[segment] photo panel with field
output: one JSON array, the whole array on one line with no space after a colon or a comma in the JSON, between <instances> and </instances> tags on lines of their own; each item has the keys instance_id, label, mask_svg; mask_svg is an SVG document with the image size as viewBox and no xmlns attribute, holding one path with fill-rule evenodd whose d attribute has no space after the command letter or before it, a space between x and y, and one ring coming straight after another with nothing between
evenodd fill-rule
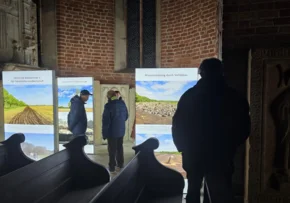
<instances>
[{"instance_id":1,"label":"photo panel with field","mask_svg":"<svg viewBox=\"0 0 290 203\"><path fill-rule=\"evenodd\" d=\"M72 134L68 129L67 117L70 110L70 101L74 96L79 95L81 90L87 90L91 93L93 93L93 77L66 77L64 78L58 78L58 111L59 133L59 150L64 149L63 144L68 143L72 135ZM90 96L88 101L86 102L85 107L87 116L88 124L86 134L88 138L88 145L85 146L85 152L88 154L94 154L94 137L93 124L94 126L93 117L93 96Z\"/></svg>"},{"instance_id":2,"label":"photo panel with field","mask_svg":"<svg viewBox=\"0 0 290 203\"><path fill-rule=\"evenodd\" d=\"M54 109L53 104L54 98L53 94L54 86L53 88L54 71L3 71L3 87L4 109L4 123L5 139L6 139L15 133L23 133L27 139L22 146L26 155L34 159L38 160L52 154L55 150L55 141L54 137L55 133L54 122Z\"/></svg>"},{"instance_id":3,"label":"photo panel with field","mask_svg":"<svg viewBox=\"0 0 290 203\"><path fill-rule=\"evenodd\" d=\"M175 145L174 144L171 132L171 125L142 125L138 124L137 126L136 124L136 145L142 144L143 142L152 137L153 137L157 138L159 142L159 146L155 151L155 155L158 161L164 165L179 172L184 176L185 176L185 172L183 168L182 167L182 158L181 153L178 152Z\"/></svg>"}]
</instances>

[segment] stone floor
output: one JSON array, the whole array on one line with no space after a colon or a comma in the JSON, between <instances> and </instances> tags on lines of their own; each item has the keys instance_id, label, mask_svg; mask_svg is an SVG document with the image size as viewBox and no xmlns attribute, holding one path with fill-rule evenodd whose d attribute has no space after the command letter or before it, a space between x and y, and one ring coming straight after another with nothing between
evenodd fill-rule
<instances>
[{"instance_id":1,"label":"stone floor","mask_svg":"<svg viewBox=\"0 0 290 203\"><path fill-rule=\"evenodd\" d=\"M95 149L95 154L93 155L88 155L89 158L94 161L100 164L101 164L107 168L108 166L109 158L108 156L107 145L97 145ZM134 145L135 144L131 141L127 141L123 143L124 151L124 164L127 165L130 160L134 157L134 151L132 148Z\"/></svg>"}]
</instances>

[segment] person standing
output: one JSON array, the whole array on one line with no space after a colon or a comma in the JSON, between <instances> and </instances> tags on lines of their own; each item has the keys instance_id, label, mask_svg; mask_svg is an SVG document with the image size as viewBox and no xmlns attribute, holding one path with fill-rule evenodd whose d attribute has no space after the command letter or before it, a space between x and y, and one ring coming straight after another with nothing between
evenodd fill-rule
<instances>
[{"instance_id":1,"label":"person standing","mask_svg":"<svg viewBox=\"0 0 290 203\"><path fill-rule=\"evenodd\" d=\"M102 117L102 133L103 139L108 141L109 164L109 172L114 173L118 169L123 168L124 164L123 140L126 128L125 124L128 118L128 111L124 101L120 100L117 96L116 92L112 90L107 92L108 103L104 107L104 111Z\"/></svg>"},{"instance_id":2,"label":"person standing","mask_svg":"<svg viewBox=\"0 0 290 203\"><path fill-rule=\"evenodd\" d=\"M199 71L201 78L194 87L191 88L182 95L178 103L177 109L173 117L172 132L174 142L179 152L182 152L183 167L187 173L188 183L188 191L186 199L188 203L195 203L200 202L200 190L204 178L210 195L203 201L209 201L209 197L213 203L233 203L232 185L233 161L237 148L246 141L250 133L250 126L249 105L247 99L241 96L233 89L228 86L225 81L223 75L223 66L221 61L215 58L211 58L203 61L199 67Z\"/></svg>"},{"instance_id":3,"label":"person standing","mask_svg":"<svg viewBox=\"0 0 290 203\"><path fill-rule=\"evenodd\" d=\"M80 96L76 95L70 100L70 110L68 114L68 118L67 121L68 125L68 129L72 132L73 136L69 139L72 139L78 136L87 136L85 135L87 128L87 117L85 107L85 105L88 100L90 95L93 95L87 90L83 90L80 92Z\"/></svg>"},{"instance_id":4,"label":"person standing","mask_svg":"<svg viewBox=\"0 0 290 203\"><path fill-rule=\"evenodd\" d=\"M122 97L120 92L119 91L115 91L116 95L119 100L122 100Z\"/></svg>"}]
</instances>

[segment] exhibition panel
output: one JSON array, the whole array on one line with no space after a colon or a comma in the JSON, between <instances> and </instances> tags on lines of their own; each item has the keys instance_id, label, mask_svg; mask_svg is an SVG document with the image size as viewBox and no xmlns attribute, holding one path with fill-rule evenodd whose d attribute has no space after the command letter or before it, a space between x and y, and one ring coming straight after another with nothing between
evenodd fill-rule
<instances>
[{"instance_id":1,"label":"exhibition panel","mask_svg":"<svg viewBox=\"0 0 290 203\"><path fill-rule=\"evenodd\" d=\"M141 68L136 70L136 146L151 137L156 137L160 143L159 149L155 151L156 158L163 164L180 172L185 176L185 173L182 167L182 159L181 155L177 150L174 144L171 132L172 118L176 110L179 99L185 92L196 84L199 78L198 69L196 68L161 68L153 69Z\"/></svg>"},{"instance_id":2,"label":"exhibition panel","mask_svg":"<svg viewBox=\"0 0 290 203\"><path fill-rule=\"evenodd\" d=\"M64 150L63 144L67 143L71 139L72 133L68 129L68 124L67 120L69 111L70 111L71 99L77 95L79 96L82 90L87 90L91 93L93 93L93 77L61 77L57 79L58 93L58 120L59 142L59 150ZM84 103L87 117L87 129L86 134L88 138L88 145L85 146L85 152L89 154L94 154L94 126L93 101L93 96L90 96L88 101Z\"/></svg>"},{"instance_id":3,"label":"exhibition panel","mask_svg":"<svg viewBox=\"0 0 290 203\"><path fill-rule=\"evenodd\" d=\"M53 154L56 150L55 129L55 118L54 99L55 101L54 92L55 76L54 71L45 70L43 71L3 71L3 88L4 110L4 129L5 139L9 138L12 135L19 132L25 134L26 140L22 145L22 149L26 155L33 159L38 160Z\"/></svg>"}]
</instances>

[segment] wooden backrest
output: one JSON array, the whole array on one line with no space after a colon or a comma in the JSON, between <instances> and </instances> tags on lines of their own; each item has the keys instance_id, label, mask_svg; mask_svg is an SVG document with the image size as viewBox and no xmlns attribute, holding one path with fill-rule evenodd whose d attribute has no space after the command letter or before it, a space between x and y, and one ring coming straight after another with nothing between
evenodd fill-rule
<instances>
[{"instance_id":1,"label":"wooden backrest","mask_svg":"<svg viewBox=\"0 0 290 203\"><path fill-rule=\"evenodd\" d=\"M21 133L16 133L18 134L14 134L6 140L2 142L0 142L0 177L15 170L25 166L34 162L35 161L27 157L24 153L21 148L21 142L22 144L25 140L25 136Z\"/></svg>"},{"instance_id":2,"label":"wooden backrest","mask_svg":"<svg viewBox=\"0 0 290 203\"><path fill-rule=\"evenodd\" d=\"M38 202L36 201L49 202L47 199L53 200L58 198L73 189L80 188L87 188L107 183L110 179L108 171L102 166L89 160L82 149L87 142L85 137L77 137L69 143L65 145L66 149L62 151L41 160L33 163L0 178L0 184L1 198L1 202Z\"/></svg>"},{"instance_id":3,"label":"wooden backrest","mask_svg":"<svg viewBox=\"0 0 290 203\"><path fill-rule=\"evenodd\" d=\"M69 153L66 149L60 152L39 161L26 166L20 169L0 178L0 190L5 191L4 195L4 199L8 202L12 200L16 202L33 202L38 199L46 195L50 191L57 187L63 182L70 179L71 177L69 158L70 158Z\"/></svg>"},{"instance_id":4,"label":"wooden backrest","mask_svg":"<svg viewBox=\"0 0 290 203\"><path fill-rule=\"evenodd\" d=\"M5 174L6 174L6 168L5 164L7 159L7 154L5 145L4 145L0 143L0 176L1 176Z\"/></svg>"},{"instance_id":5,"label":"wooden backrest","mask_svg":"<svg viewBox=\"0 0 290 203\"><path fill-rule=\"evenodd\" d=\"M92 202L97 203L104 203L127 202L136 202L139 198L145 191L150 193L152 195L158 195L173 196L178 194L182 195L184 186L184 180L181 174L162 165L156 158L154 154L154 150L158 148L160 142L155 138L150 138L143 143L132 148L135 150L136 155L129 164L125 167L121 173L117 176L98 194L96 196Z\"/></svg>"},{"instance_id":6,"label":"wooden backrest","mask_svg":"<svg viewBox=\"0 0 290 203\"><path fill-rule=\"evenodd\" d=\"M138 157L140 157L138 153L128 164L119 175L114 178L107 186L105 186L103 190L98 194L97 195L92 202L101 202L105 203L122 202L133 202L137 199L139 194L145 186L145 182L142 177L140 173L140 165Z\"/></svg>"}]
</instances>

